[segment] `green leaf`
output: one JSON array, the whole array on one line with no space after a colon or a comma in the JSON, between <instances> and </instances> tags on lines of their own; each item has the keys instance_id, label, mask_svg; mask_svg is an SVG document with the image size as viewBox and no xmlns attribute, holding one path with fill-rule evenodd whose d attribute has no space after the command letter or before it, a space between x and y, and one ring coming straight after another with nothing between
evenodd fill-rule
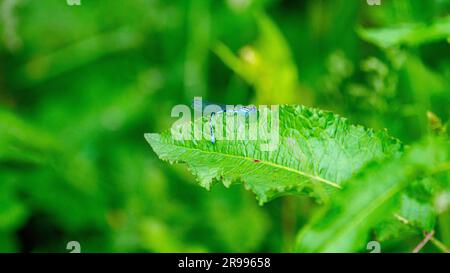
<instances>
[{"instance_id":1,"label":"green leaf","mask_svg":"<svg viewBox=\"0 0 450 273\"><path fill-rule=\"evenodd\" d=\"M400 153L402 147L398 140L391 138L385 131L377 132L358 126L351 125L347 120L332 113L296 105L281 105L279 109L279 145L275 151L263 151L261 144L266 142L262 140L218 140L214 145L208 137L198 140L174 140L169 130L160 134L146 134L145 137L159 157L163 160L173 163L186 163L191 171L197 178L201 186L209 189L214 179L223 181L225 187L236 181L242 181L246 188L252 190L257 196L260 202L263 203L277 196L290 193L308 193L322 200L327 200L328 192L341 188L340 184L362 168L366 163L375 159L381 159ZM205 118L201 121L208 129L209 119ZM225 119L226 114L219 114L215 117Z\"/></svg>"},{"instance_id":2,"label":"green leaf","mask_svg":"<svg viewBox=\"0 0 450 273\"><path fill-rule=\"evenodd\" d=\"M432 24L428 25L422 24L412 24L380 29L366 29L360 28L358 32L361 38L382 48L388 48L401 45L416 46L423 44L446 39L450 36L450 16L445 17L437 20Z\"/></svg>"},{"instance_id":3,"label":"green leaf","mask_svg":"<svg viewBox=\"0 0 450 273\"><path fill-rule=\"evenodd\" d=\"M343 190L335 194L332 202L322 209L310 223L299 233L297 244L297 250L301 252L348 252L361 250L368 239L369 233L373 227L390 217L397 211L400 195L411 182L433 172L434 168L450 159L450 151L448 143L442 140L430 140L414 146L400 158L393 158L380 162L371 163L359 173L345 183Z\"/></svg>"}]
</instances>

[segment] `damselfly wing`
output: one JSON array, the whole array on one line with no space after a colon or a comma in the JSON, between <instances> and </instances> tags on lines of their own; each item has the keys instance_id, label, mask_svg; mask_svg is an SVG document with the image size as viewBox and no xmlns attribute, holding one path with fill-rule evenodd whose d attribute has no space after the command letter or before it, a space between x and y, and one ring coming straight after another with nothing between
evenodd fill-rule
<instances>
[{"instance_id":1,"label":"damselfly wing","mask_svg":"<svg viewBox=\"0 0 450 273\"><path fill-rule=\"evenodd\" d=\"M210 131L211 139L211 143L215 144L216 140L214 132L214 126L212 121L214 116L218 114L225 113L232 113L241 114L247 116L248 114L257 112L257 110L256 106L252 105L244 106L238 105L238 106L219 104L211 103L201 100L193 100L193 105L194 109L201 109L202 113L207 106L212 105L213 105L221 109L220 111L212 112L209 119Z\"/></svg>"}]
</instances>

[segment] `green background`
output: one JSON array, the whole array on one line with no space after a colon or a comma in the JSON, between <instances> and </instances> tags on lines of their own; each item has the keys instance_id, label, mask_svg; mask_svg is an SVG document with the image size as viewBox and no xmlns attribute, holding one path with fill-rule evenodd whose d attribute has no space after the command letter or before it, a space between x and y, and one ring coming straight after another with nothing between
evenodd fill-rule
<instances>
[{"instance_id":1,"label":"green background","mask_svg":"<svg viewBox=\"0 0 450 273\"><path fill-rule=\"evenodd\" d=\"M173 105L190 104L194 96L225 104L264 104L297 103L333 111L358 124L377 129L387 128L391 134L408 144L421 138L449 119L450 91L450 0L382 0L381 6L370 6L363 0L310 1L204 0L81 0L81 6L68 6L65 0L0 0L0 252L66 252L67 241L80 241L82 252L287 252L292 250L297 232L320 206L307 198L290 196L279 198L261 207L252 194L239 185L226 189L218 182L209 193L195 184L195 180L184 166L168 164L159 160L144 139L144 133L167 130L175 120L170 114ZM398 241L390 241L382 251L410 251L423 238L420 233L413 233ZM439 240L450 246L450 210L438 218ZM424 251L437 251L430 244Z\"/></svg>"}]
</instances>

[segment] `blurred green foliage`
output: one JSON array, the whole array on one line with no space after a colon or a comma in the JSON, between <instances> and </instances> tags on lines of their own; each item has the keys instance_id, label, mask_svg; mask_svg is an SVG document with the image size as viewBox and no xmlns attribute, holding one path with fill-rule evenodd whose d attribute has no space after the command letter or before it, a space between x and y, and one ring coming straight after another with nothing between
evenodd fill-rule
<instances>
[{"instance_id":1,"label":"blurred green foliage","mask_svg":"<svg viewBox=\"0 0 450 273\"><path fill-rule=\"evenodd\" d=\"M320 205L306 198L282 197L260 208L253 195L236 185L228 189L217 183L209 193L194 184L194 179L184 168L160 162L144 140L144 132L158 132L169 128L174 119L169 116L172 105L189 104L194 96L202 96L211 101L234 104L265 103L296 103L328 109L347 117L353 122L377 129L387 128L391 134L409 145L434 131L437 123L447 124L450 114L450 0L386 0L379 6L368 6L366 1L210 0L135 0L119 1L81 0L82 6L70 6L63 0L0 0L0 251L66 252L66 242L79 241L84 252L259 251L292 251L296 232ZM450 212L447 201L437 221L438 238L446 245L450 245ZM419 231L400 241L390 241L389 251L409 251L423 238ZM437 251L431 244L425 251Z\"/></svg>"}]
</instances>

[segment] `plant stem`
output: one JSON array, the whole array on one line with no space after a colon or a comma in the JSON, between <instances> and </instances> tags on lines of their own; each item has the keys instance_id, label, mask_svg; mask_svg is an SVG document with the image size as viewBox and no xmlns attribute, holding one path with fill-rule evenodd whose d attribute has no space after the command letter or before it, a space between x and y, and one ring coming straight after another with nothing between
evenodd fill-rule
<instances>
[{"instance_id":1,"label":"plant stem","mask_svg":"<svg viewBox=\"0 0 450 273\"><path fill-rule=\"evenodd\" d=\"M429 233L431 234L432 232L433 234L429 239L434 246L444 253L450 253L450 249L443 243L439 240L434 237L434 231L433 231ZM412 227L416 228L418 228L413 225L412 225L410 221L404 217L398 214L394 214L394 216L397 220L406 225L408 225Z\"/></svg>"},{"instance_id":2,"label":"plant stem","mask_svg":"<svg viewBox=\"0 0 450 273\"><path fill-rule=\"evenodd\" d=\"M450 251L448 247L443 243L434 237L431 237L430 240L432 244L442 252L445 253L450 253Z\"/></svg>"},{"instance_id":3,"label":"plant stem","mask_svg":"<svg viewBox=\"0 0 450 273\"><path fill-rule=\"evenodd\" d=\"M297 219L296 218L296 205L295 200L290 197L291 196L287 196L282 199L281 210L281 215L283 234L283 251L290 251L292 246L291 244L295 237L295 228Z\"/></svg>"}]
</instances>

